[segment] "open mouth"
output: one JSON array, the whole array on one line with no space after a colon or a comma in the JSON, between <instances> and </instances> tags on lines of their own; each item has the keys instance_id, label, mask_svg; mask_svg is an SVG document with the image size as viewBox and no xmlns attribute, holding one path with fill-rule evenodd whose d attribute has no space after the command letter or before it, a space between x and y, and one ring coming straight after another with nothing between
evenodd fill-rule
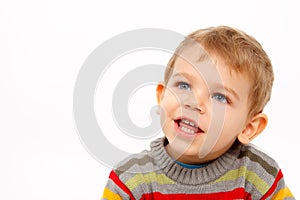
<instances>
[{"instance_id":1,"label":"open mouth","mask_svg":"<svg viewBox=\"0 0 300 200\"><path fill-rule=\"evenodd\" d=\"M198 126L196 122L190 119L184 118L180 118L175 120L174 121L177 126L175 127L178 128L179 132L193 136L194 135L204 133L204 131Z\"/></svg>"}]
</instances>

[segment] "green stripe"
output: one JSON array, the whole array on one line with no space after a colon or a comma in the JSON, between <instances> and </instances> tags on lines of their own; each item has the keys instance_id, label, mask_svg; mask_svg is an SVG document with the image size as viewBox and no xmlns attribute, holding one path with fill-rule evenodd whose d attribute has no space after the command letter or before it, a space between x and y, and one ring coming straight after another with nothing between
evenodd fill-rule
<instances>
[{"instance_id":1,"label":"green stripe","mask_svg":"<svg viewBox=\"0 0 300 200\"><path fill-rule=\"evenodd\" d=\"M123 165L119 167L115 170L115 173L119 176L126 171L127 171L133 166L137 164L138 165L142 166L147 164L148 163L154 163L154 159L148 155L147 155L143 156L144 157L137 159L139 158L133 158L128 161Z\"/></svg>"},{"instance_id":2,"label":"green stripe","mask_svg":"<svg viewBox=\"0 0 300 200\"><path fill-rule=\"evenodd\" d=\"M128 188L128 189L132 191L133 190L140 185L145 183L148 184L153 183L151 182L156 182L161 185L166 184L175 184L175 182L163 174L158 174L154 172L152 172L145 174L140 174L142 173L137 174L125 182L125 184Z\"/></svg>"},{"instance_id":3,"label":"green stripe","mask_svg":"<svg viewBox=\"0 0 300 200\"><path fill-rule=\"evenodd\" d=\"M234 170L231 170L221 177L213 182L214 183L222 182L231 181L238 179L239 177L243 177L249 182L253 184L261 194L263 194L267 192L270 187L265 181L258 176L255 172L247 170L248 169L244 166L243 166L238 169Z\"/></svg>"}]
</instances>

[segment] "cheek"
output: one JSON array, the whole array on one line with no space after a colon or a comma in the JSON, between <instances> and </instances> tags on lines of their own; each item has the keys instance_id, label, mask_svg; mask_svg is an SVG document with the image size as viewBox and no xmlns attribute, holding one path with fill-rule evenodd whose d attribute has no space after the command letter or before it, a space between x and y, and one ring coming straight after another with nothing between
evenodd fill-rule
<instances>
[{"instance_id":1,"label":"cheek","mask_svg":"<svg viewBox=\"0 0 300 200\"><path fill-rule=\"evenodd\" d=\"M160 104L160 118L161 126L164 127L165 127L170 125L170 121L172 121L176 115L177 110L180 109L180 105L174 96L170 92L166 92Z\"/></svg>"},{"instance_id":2,"label":"cheek","mask_svg":"<svg viewBox=\"0 0 300 200\"><path fill-rule=\"evenodd\" d=\"M246 112L242 111L232 111L234 112L229 112L225 115L224 132L226 132L228 136L228 134L231 134L233 136L235 136L240 133L241 133L245 125L246 121Z\"/></svg>"},{"instance_id":3,"label":"cheek","mask_svg":"<svg viewBox=\"0 0 300 200\"><path fill-rule=\"evenodd\" d=\"M242 120L238 117L234 115L230 115L228 114L224 116L224 121L220 136L219 137L214 147L215 151L217 151L221 149L227 149L236 139L238 135L243 129Z\"/></svg>"},{"instance_id":4,"label":"cheek","mask_svg":"<svg viewBox=\"0 0 300 200\"><path fill-rule=\"evenodd\" d=\"M176 99L175 95L168 91L166 91L164 96L161 102L160 106L162 114L165 114L163 115L167 116L176 110L176 108L180 107L180 102L179 104L177 97Z\"/></svg>"}]
</instances>

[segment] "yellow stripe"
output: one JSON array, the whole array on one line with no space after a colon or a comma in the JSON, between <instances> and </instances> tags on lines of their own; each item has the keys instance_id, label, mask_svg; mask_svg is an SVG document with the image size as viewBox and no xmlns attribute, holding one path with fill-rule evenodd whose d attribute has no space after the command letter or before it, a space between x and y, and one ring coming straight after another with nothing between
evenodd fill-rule
<instances>
[{"instance_id":1,"label":"yellow stripe","mask_svg":"<svg viewBox=\"0 0 300 200\"><path fill-rule=\"evenodd\" d=\"M272 198L272 200L281 200L288 197L293 197L293 195L289 189L290 188L286 187L282 189L277 192Z\"/></svg>"},{"instance_id":2,"label":"yellow stripe","mask_svg":"<svg viewBox=\"0 0 300 200\"><path fill-rule=\"evenodd\" d=\"M234 180L240 177L245 177L246 180L254 185L261 194L264 194L269 189L269 185L254 172L247 170L248 169L244 166L243 166L238 169L229 171L224 175L218 179L213 182L215 183L225 181L229 181Z\"/></svg>"},{"instance_id":3,"label":"yellow stripe","mask_svg":"<svg viewBox=\"0 0 300 200\"><path fill-rule=\"evenodd\" d=\"M143 183L147 183L148 184L152 182L156 182L159 184L172 184L176 183L163 174L158 174L154 172L152 172L145 174L140 174L142 173L137 174L131 178L127 181L126 181L125 185L132 191L133 190L141 184Z\"/></svg>"},{"instance_id":4,"label":"yellow stripe","mask_svg":"<svg viewBox=\"0 0 300 200\"><path fill-rule=\"evenodd\" d=\"M107 188L105 188L104 191L102 198L110 200L122 200L122 198L117 194L113 192Z\"/></svg>"}]
</instances>

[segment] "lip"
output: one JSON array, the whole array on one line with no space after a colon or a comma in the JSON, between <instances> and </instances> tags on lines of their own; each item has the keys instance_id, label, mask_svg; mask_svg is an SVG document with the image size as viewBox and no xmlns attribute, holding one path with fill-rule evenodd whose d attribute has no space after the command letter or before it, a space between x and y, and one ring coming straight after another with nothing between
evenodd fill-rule
<instances>
[{"instance_id":1,"label":"lip","mask_svg":"<svg viewBox=\"0 0 300 200\"><path fill-rule=\"evenodd\" d=\"M173 120L174 122L175 131L177 132L179 136L186 138L194 138L205 133L200 127L196 121L192 119L185 117L179 117ZM187 120L197 125L198 127L198 131L195 133L194 134L188 133L184 131L179 128L179 121L182 120Z\"/></svg>"}]
</instances>

